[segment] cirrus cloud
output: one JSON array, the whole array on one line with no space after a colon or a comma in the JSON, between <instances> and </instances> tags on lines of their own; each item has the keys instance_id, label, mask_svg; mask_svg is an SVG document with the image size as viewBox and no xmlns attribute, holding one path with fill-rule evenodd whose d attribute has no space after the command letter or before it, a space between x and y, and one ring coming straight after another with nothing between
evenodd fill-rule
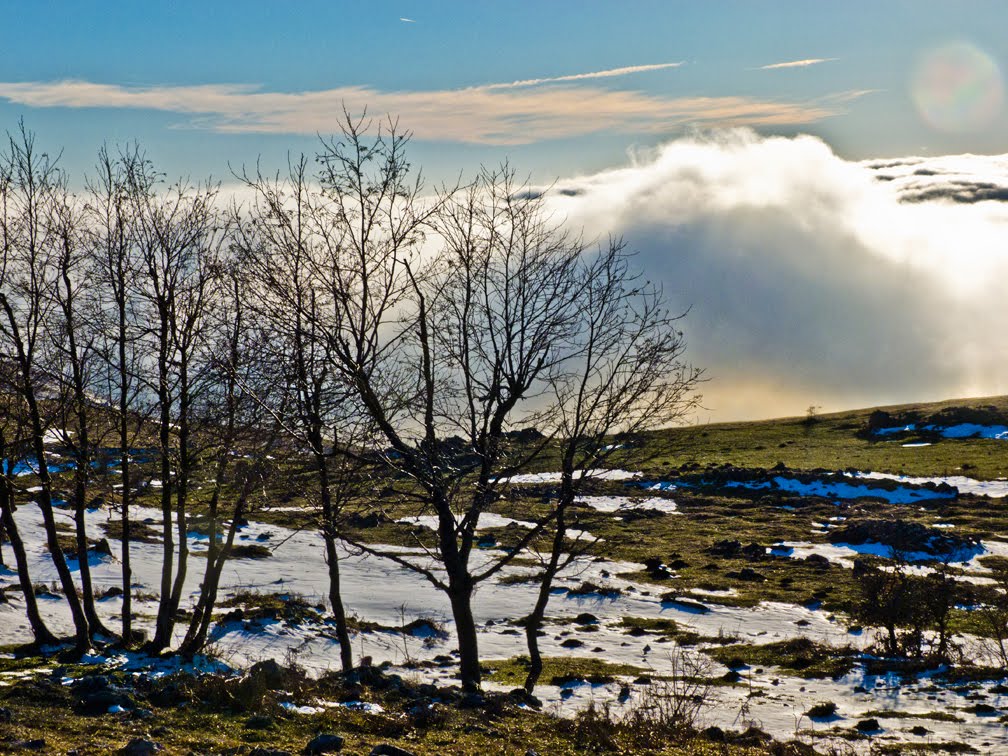
<instances>
[{"instance_id":1,"label":"cirrus cloud","mask_svg":"<svg viewBox=\"0 0 1008 756\"><path fill-rule=\"evenodd\" d=\"M154 110L188 116L187 126L221 132L307 134L328 132L348 112L394 113L420 139L502 145L512 145L602 132L623 133L665 133L682 125L778 127L813 123L843 112L841 105L865 92L842 93L800 102L740 96L706 96L672 97L580 84L583 82L675 67L673 62L454 89L411 91L385 91L361 85L299 92L266 91L251 85L233 84L130 86L75 80L40 82L0 82L0 99L35 108L104 108Z\"/></svg>"}]
</instances>

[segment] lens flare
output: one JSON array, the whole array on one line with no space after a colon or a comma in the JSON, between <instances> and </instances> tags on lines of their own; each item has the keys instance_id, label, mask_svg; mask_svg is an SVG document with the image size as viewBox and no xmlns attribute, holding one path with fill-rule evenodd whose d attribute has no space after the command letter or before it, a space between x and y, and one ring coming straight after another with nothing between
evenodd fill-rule
<instances>
[{"instance_id":1,"label":"lens flare","mask_svg":"<svg viewBox=\"0 0 1008 756\"><path fill-rule=\"evenodd\" d=\"M991 57L970 43L956 42L932 50L923 55L914 71L911 90L913 99L920 114L927 123L938 130L953 132L968 132L981 130L990 124L1001 110L1004 96L1001 72Z\"/></svg>"}]
</instances>

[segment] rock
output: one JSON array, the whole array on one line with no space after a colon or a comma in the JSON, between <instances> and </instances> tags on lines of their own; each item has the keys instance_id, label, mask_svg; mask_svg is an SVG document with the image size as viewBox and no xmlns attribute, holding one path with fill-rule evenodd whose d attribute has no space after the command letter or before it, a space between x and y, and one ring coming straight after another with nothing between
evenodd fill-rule
<instances>
[{"instance_id":1,"label":"rock","mask_svg":"<svg viewBox=\"0 0 1008 756\"><path fill-rule=\"evenodd\" d=\"M342 748L344 741L343 737L332 734L321 733L311 740L306 746L303 753L311 755L316 754L334 753L339 752Z\"/></svg>"},{"instance_id":2,"label":"rock","mask_svg":"<svg viewBox=\"0 0 1008 756\"><path fill-rule=\"evenodd\" d=\"M878 720L874 718L870 718L859 721L855 726L858 731L863 733L874 732L881 730Z\"/></svg>"},{"instance_id":3,"label":"rock","mask_svg":"<svg viewBox=\"0 0 1008 756\"><path fill-rule=\"evenodd\" d=\"M12 710L8 708L4 707L0 707L0 724L8 724L12 723L14 719Z\"/></svg>"},{"instance_id":4,"label":"rock","mask_svg":"<svg viewBox=\"0 0 1008 756\"><path fill-rule=\"evenodd\" d=\"M271 749L258 747L253 749L249 752L249 756L293 756L289 751L277 749Z\"/></svg>"},{"instance_id":5,"label":"rock","mask_svg":"<svg viewBox=\"0 0 1008 756\"><path fill-rule=\"evenodd\" d=\"M911 734L916 736L921 737L928 735L931 731L921 725L917 725L910 729Z\"/></svg>"},{"instance_id":6,"label":"rock","mask_svg":"<svg viewBox=\"0 0 1008 756\"><path fill-rule=\"evenodd\" d=\"M413 753L397 746L389 744L381 744L374 747L370 752L370 756L415 756Z\"/></svg>"},{"instance_id":7,"label":"rock","mask_svg":"<svg viewBox=\"0 0 1008 756\"><path fill-rule=\"evenodd\" d=\"M560 644L563 648L577 648L583 646L583 642L575 638L568 638Z\"/></svg>"},{"instance_id":8,"label":"rock","mask_svg":"<svg viewBox=\"0 0 1008 756\"><path fill-rule=\"evenodd\" d=\"M244 726L248 729L261 730L273 728L274 720L272 717L265 715L254 715L245 721Z\"/></svg>"},{"instance_id":9,"label":"rock","mask_svg":"<svg viewBox=\"0 0 1008 756\"><path fill-rule=\"evenodd\" d=\"M117 752L125 756L149 756L164 750L160 744L143 738L134 738L124 747Z\"/></svg>"},{"instance_id":10,"label":"rock","mask_svg":"<svg viewBox=\"0 0 1008 756\"><path fill-rule=\"evenodd\" d=\"M830 567L830 562L828 558L820 554L814 554L807 555L803 561L808 565L819 570L828 570Z\"/></svg>"},{"instance_id":11,"label":"rock","mask_svg":"<svg viewBox=\"0 0 1008 756\"><path fill-rule=\"evenodd\" d=\"M726 539L717 542L706 551L711 555L725 557L735 557L740 551L743 545L737 540Z\"/></svg>"},{"instance_id":12,"label":"rock","mask_svg":"<svg viewBox=\"0 0 1008 756\"><path fill-rule=\"evenodd\" d=\"M109 542L107 538L102 538L96 542L92 548L94 553L106 556L112 556L112 550Z\"/></svg>"},{"instance_id":13,"label":"rock","mask_svg":"<svg viewBox=\"0 0 1008 756\"><path fill-rule=\"evenodd\" d=\"M578 615L574 620L575 624L583 625L590 624L598 624L598 618L593 614L586 612Z\"/></svg>"},{"instance_id":14,"label":"rock","mask_svg":"<svg viewBox=\"0 0 1008 756\"><path fill-rule=\"evenodd\" d=\"M105 675L86 675L74 683L71 693L76 697L75 710L79 713L85 715L99 715L112 712L119 712L136 708L136 703L128 691L121 687L112 683Z\"/></svg>"},{"instance_id":15,"label":"rock","mask_svg":"<svg viewBox=\"0 0 1008 756\"><path fill-rule=\"evenodd\" d=\"M766 547L754 542L740 549L742 554L748 561L758 561L766 559L768 555L767 554Z\"/></svg>"},{"instance_id":16,"label":"rock","mask_svg":"<svg viewBox=\"0 0 1008 756\"><path fill-rule=\"evenodd\" d=\"M43 751L47 749L47 741L44 739L38 738L40 739L24 740L15 741L6 745L6 748L10 750L20 750Z\"/></svg>"},{"instance_id":17,"label":"rock","mask_svg":"<svg viewBox=\"0 0 1008 756\"><path fill-rule=\"evenodd\" d=\"M286 672L273 658L255 663L249 670L246 678L254 679L263 683L268 687L274 689L283 687L283 684L286 678Z\"/></svg>"},{"instance_id":18,"label":"rock","mask_svg":"<svg viewBox=\"0 0 1008 756\"><path fill-rule=\"evenodd\" d=\"M716 726L710 726L702 731L702 735L709 741L717 743L726 743L726 736L724 731L720 728Z\"/></svg>"},{"instance_id":19,"label":"rock","mask_svg":"<svg viewBox=\"0 0 1008 756\"><path fill-rule=\"evenodd\" d=\"M764 582L767 577L749 567L746 567L737 572L731 572L727 573L727 576L735 579L752 582Z\"/></svg>"}]
</instances>

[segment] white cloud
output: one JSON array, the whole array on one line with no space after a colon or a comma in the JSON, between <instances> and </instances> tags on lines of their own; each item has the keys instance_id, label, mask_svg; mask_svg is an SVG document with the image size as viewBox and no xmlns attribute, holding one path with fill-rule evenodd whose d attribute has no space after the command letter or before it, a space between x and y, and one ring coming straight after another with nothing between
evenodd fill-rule
<instances>
[{"instance_id":1,"label":"white cloud","mask_svg":"<svg viewBox=\"0 0 1008 756\"><path fill-rule=\"evenodd\" d=\"M415 23L417 22L413 19L406 17L401 17L398 19L402 22L407 23Z\"/></svg>"},{"instance_id":2,"label":"white cloud","mask_svg":"<svg viewBox=\"0 0 1008 756\"><path fill-rule=\"evenodd\" d=\"M1003 306L1003 282L1008 279L1008 202L997 201L1008 191L1008 156L954 156L857 163L842 160L822 141L812 137L762 138L745 129L676 141L635 158L629 167L558 181L549 199L556 212L591 235L621 234L640 253L639 264L682 307L693 305L686 324L691 356L712 378L703 391L716 419L801 414L810 403L833 409L890 402L1008 393L1008 312Z\"/></svg>"},{"instance_id":3,"label":"white cloud","mask_svg":"<svg viewBox=\"0 0 1008 756\"><path fill-rule=\"evenodd\" d=\"M781 62L765 65L760 67L761 70L768 70L805 67L826 62L830 62L838 60L837 58L810 58L805 59Z\"/></svg>"},{"instance_id":4,"label":"white cloud","mask_svg":"<svg viewBox=\"0 0 1008 756\"><path fill-rule=\"evenodd\" d=\"M520 80L508 83L489 84L479 88L491 90L535 86L547 84L623 76L638 73L682 67L683 61L655 64L641 65L616 68L592 72L551 77Z\"/></svg>"},{"instance_id":5,"label":"white cloud","mask_svg":"<svg viewBox=\"0 0 1008 756\"><path fill-rule=\"evenodd\" d=\"M226 84L130 87L75 80L44 82L0 82L0 98L31 107L147 109L191 116L191 125L221 132L310 134L331 132L346 109L353 113L393 114L420 139L508 145L601 132L638 133L665 133L681 125L718 126L775 126L809 124L843 112L839 101L827 97L801 103L739 96L703 97L671 97L577 85L575 78L591 79L619 75L648 67L632 67L562 77L451 90L388 92L358 85L302 92L263 91L254 86Z\"/></svg>"}]
</instances>

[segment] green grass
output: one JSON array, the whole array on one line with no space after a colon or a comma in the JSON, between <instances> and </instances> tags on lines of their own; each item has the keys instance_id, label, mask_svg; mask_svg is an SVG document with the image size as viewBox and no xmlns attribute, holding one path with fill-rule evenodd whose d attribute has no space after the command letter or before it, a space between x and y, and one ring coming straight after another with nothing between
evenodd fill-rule
<instances>
[{"instance_id":1,"label":"green grass","mask_svg":"<svg viewBox=\"0 0 1008 756\"><path fill-rule=\"evenodd\" d=\"M744 664L753 667L778 667L808 679L842 677L857 666L860 655L855 649L840 649L823 645L807 639L801 638L760 645L742 644L725 646L711 650L711 656L727 666L734 667Z\"/></svg>"},{"instance_id":2,"label":"green grass","mask_svg":"<svg viewBox=\"0 0 1008 756\"><path fill-rule=\"evenodd\" d=\"M557 684L571 680L580 680L595 684L613 682L617 677L638 676L647 672L643 668L626 664L613 664L597 658L589 657L563 656L563 657L543 657L543 672L540 678L541 683ZM502 684L517 686L523 685L527 675L530 663L528 656L519 656L501 660L491 660L483 662L482 666L488 680Z\"/></svg>"}]
</instances>

